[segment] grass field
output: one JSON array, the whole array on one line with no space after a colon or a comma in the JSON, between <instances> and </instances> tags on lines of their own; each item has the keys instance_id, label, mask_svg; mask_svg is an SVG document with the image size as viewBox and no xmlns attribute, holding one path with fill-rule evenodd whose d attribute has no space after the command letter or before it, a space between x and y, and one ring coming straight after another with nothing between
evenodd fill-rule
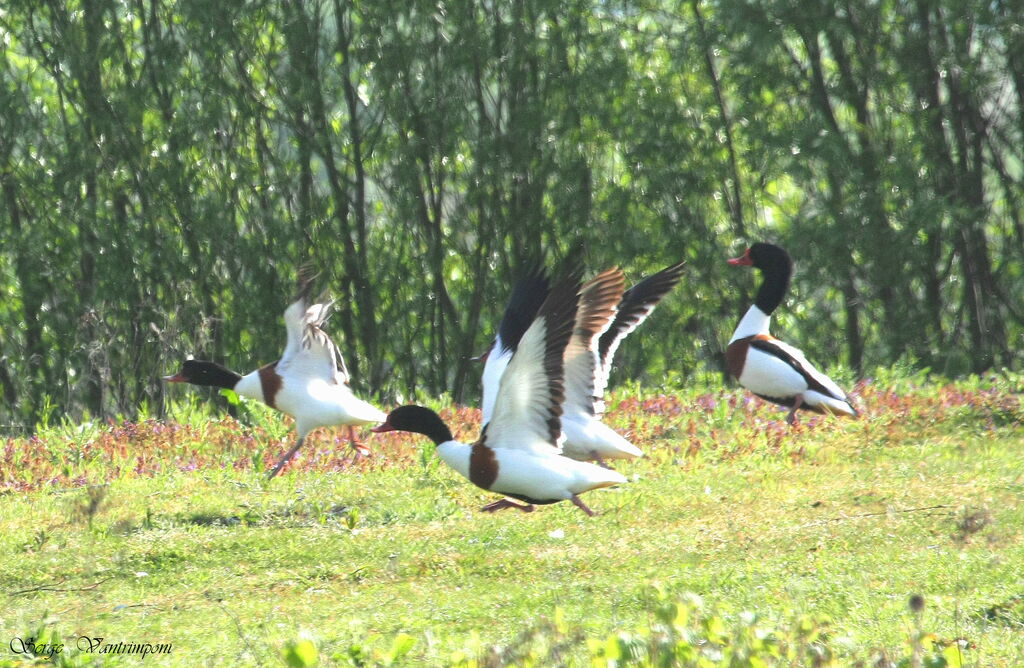
<instances>
[{"instance_id":1,"label":"grass field","mask_svg":"<svg viewBox=\"0 0 1024 668\"><path fill-rule=\"evenodd\" d=\"M6 440L0 465L0 667L30 662L27 641L59 665L709 665L1024 665L1024 413L1020 377L941 383L906 376L863 383L854 391L866 412L857 422L804 416L794 429L781 421L785 414L733 389L675 395L623 389L610 400L608 419L650 455L618 467L632 482L584 497L600 515L590 519L569 503L486 516L476 509L493 499L439 463L426 439L402 434L368 438L373 457L352 462L340 429L318 431L283 476L267 484L262 473L290 444L289 422L260 406L239 406L240 419L210 417L210 408L183 401L172 422L43 426L35 438ZM441 405L456 434L468 440L478 432L478 411Z\"/></svg>"}]
</instances>

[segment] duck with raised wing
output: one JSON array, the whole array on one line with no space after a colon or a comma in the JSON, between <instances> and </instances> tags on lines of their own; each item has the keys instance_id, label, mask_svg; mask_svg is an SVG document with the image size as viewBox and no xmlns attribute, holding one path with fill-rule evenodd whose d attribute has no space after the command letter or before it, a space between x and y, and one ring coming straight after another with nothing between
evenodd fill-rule
<instances>
[{"instance_id":1,"label":"duck with raised wing","mask_svg":"<svg viewBox=\"0 0 1024 668\"><path fill-rule=\"evenodd\" d=\"M855 416L859 415L845 393L834 381L814 367L800 350L777 339L769 333L770 318L787 292L794 265L788 253L777 245L759 242L749 247L743 256L727 260L730 265L755 267L761 271L762 281L754 302L740 321L726 349L727 369L745 388L765 400L790 408L786 419L789 424L794 424L796 411L800 409L816 412Z\"/></svg>"},{"instance_id":2,"label":"duck with raised wing","mask_svg":"<svg viewBox=\"0 0 1024 668\"><path fill-rule=\"evenodd\" d=\"M584 328L577 326L567 352L566 367L566 401L561 423L566 438L562 448L566 456L582 460L626 459L644 456L641 450L602 421L605 405L603 398L606 390L614 355L624 338L631 333L650 315L661 300L680 280L684 263L680 262L649 276L621 294L614 312L614 316L598 336L588 337Z\"/></svg>"},{"instance_id":3,"label":"duck with raised wing","mask_svg":"<svg viewBox=\"0 0 1024 668\"><path fill-rule=\"evenodd\" d=\"M554 285L527 329L521 336L501 378L490 419L484 423L479 439L471 445L455 440L449 428L435 412L425 407L410 405L394 409L374 432L403 431L419 433L432 439L442 460L477 486L525 503L505 498L485 506L482 510L492 512L506 508L517 508L525 512L534 511L534 505L570 501L590 516L595 514L579 497L583 492L627 482L621 474L595 465L562 456L559 447L561 405L563 400L564 353L576 321L580 284L578 273L571 273ZM595 309L612 309L610 304L594 304Z\"/></svg>"},{"instance_id":4,"label":"duck with raised wing","mask_svg":"<svg viewBox=\"0 0 1024 668\"><path fill-rule=\"evenodd\" d=\"M684 263L678 262L650 276L619 295L611 319L598 330L589 330L578 325L566 353L565 404L561 421L564 434L563 451L566 456L581 460L628 459L643 456L642 452L627 439L602 422L605 405L603 400L615 352L625 337L631 333L650 315L661 300L680 280ZM486 362L483 377L483 420L488 421L501 376L514 350L514 346L530 320L527 314L535 313L537 306L546 294L542 273L535 269L516 284L494 343L483 358ZM584 287L580 303L586 300L592 281Z\"/></svg>"},{"instance_id":5,"label":"duck with raised wing","mask_svg":"<svg viewBox=\"0 0 1024 668\"><path fill-rule=\"evenodd\" d=\"M284 313L287 338L284 352L278 361L264 366L244 376L214 362L190 359L184 362L179 373L163 378L168 382L179 382L230 389L242 396L262 402L294 417L298 441L277 463L267 477L272 479L297 452L310 432L321 426L348 425L351 446L362 454L368 454L368 450L356 441L354 426L379 423L386 417L383 412L355 395L349 385L349 375L340 351L322 327L330 312L331 303L308 303L313 277L306 269L300 272L298 296Z\"/></svg>"}]
</instances>

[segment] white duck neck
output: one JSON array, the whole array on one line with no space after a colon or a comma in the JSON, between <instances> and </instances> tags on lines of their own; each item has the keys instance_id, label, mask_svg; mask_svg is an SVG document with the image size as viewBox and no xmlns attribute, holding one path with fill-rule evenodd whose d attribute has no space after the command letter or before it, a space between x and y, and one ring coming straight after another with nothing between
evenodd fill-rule
<instances>
[{"instance_id":1,"label":"white duck neck","mask_svg":"<svg viewBox=\"0 0 1024 668\"><path fill-rule=\"evenodd\" d=\"M454 439L443 442L437 445L436 452L441 459L452 468L468 479L469 478L470 458L472 446L463 443Z\"/></svg>"},{"instance_id":2,"label":"white duck neck","mask_svg":"<svg viewBox=\"0 0 1024 668\"><path fill-rule=\"evenodd\" d=\"M738 339L756 335L769 333L770 315L766 314L754 303L747 311L737 326L730 341L731 342Z\"/></svg>"}]
</instances>

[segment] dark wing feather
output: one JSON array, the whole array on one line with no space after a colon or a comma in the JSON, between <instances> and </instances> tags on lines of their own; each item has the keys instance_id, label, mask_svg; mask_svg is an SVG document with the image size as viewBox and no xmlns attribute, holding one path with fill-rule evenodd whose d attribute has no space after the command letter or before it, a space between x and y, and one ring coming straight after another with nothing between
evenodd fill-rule
<instances>
[{"instance_id":1,"label":"dark wing feather","mask_svg":"<svg viewBox=\"0 0 1024 668\"><path fill-rule=\"evenodd\" d=\"M308 306L309 302L309 296L311 293L312 285L319 276L319 272L314 269L312 263L306 262L298 268L297 279L296 295L292 302L302 302L303 306Z\"/></svg>"},{"instance_id":2,"label":"dark wing feather","mask_svg":"<svg viewBox=\"0 0 1024 668\"><path fill-rule=\"evenodd\" d=\"M662 270L642 280L624 293L616 314L611 324L601 337L598 344L599 367L603 376L603 382L598 382L597 393L603 394L614 355L622 340L639 326L653 311L662 298L678 283L681 278L685 260Z\"/></svg>"},{"instance_id":3,"label":"dark wing feather","mask_svg":"<svg viewBox=\"0 0 1024 668\"><path fill-rule=\"evenodd\" d=\"M600 395L595 390L602 377L597 350L598 339L608 327L622 298L624 287L624 275L617 267L601 273L586 283L581 290L574 331L565 352L565 397L564 412L587 416L595 416L602 413L604 406Z\"/></svg>"},{"instance_id":4,"label":"dark wing feather","mask_svg":"<svg viewBox=\"0 0 1024 668\"><path fill-rule=\"evenodd\" d=\"M544 270L539 264L530 268L524 276L517 281L514 287L498 330L502 348L506 350L514 351L523 335L531 324L548 295L549 289L549 281Z\"/></svg>"},{"instance_id":5,"label":"dark wing feather","mask_svg":"<svg viewBox=\"0 0 1024 668\"><path fill-rule=\"evenodd\" d=\"M521 341L500 381L492 417L485 427L482 439L488 446L497 448L558 450L557 442L561 432L560 418L564 399L564 365L563 356L574 327L581 279L578 273L572 272L556 282Z\"/></svg>"}]
</instances>

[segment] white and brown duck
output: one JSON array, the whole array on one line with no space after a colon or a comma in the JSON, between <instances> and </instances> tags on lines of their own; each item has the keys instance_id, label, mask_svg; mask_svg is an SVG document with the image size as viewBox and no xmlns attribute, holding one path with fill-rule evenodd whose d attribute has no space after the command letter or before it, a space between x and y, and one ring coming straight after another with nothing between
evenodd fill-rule
<instances>
[{"instance_id":1,"label":"white and brown duck","mask_svg":"<svg viewBox=\"0 0 1024 668\"><path fill-rule=\"evenodd\" d=\"M575 324L580 290L578 275L571 274L555 284L518 342L501 377L491 416L484 423L479 440L469 445L456 440L447 426L435 412L422 406L408 405L394 409L374 432L405 431L423 434L433 440L443 461L479 487L508 497L487 505L482 510L491 512L506 508L517 508L525 512L534 510L534 505L570 501L589 515L595 514L579 497L583 492L627 482L621 474L602 467L563 456L559 444L563 395L564 354ZM617 298L612 296L608 302L591 304L595 310L610 313ZM609 283L620 279L611 272L607 272ZM600 322L600 314L583 320Z\"/></svg>"},{"instance_id":2,"label":"white and brown duck","mask_svg":"<svg viewBox=\"0 0 1024 668\"><path fill-rule=\"evenodd\" d=\"M287 339L284 352L278 361L264 366L244 376L212 361L186 360L178 373L164 378L168 382L184 382L196 385L227 388L244 397L262 402L293 417L297 434L297 442L277 463L267 477L273 478L297 452L310 432L322 426L348 425L351 446L364 455L370 452L355 439L354 426L379 423L386 417L383 412L355 395L349 385L349 375L340 351L322 327L330 312L331 302L310 304L309 296L313 277L306 269L300 271L298 296L284 312Z\"/></svg>"},{"instance_id":3,"label":"white and brown duck","mask_svg":"<svg viewBox=\"0 0 1024 668\"><path fill-rule=\"evenodd\" d=\"M643 452L623 436L602 421L605 405L603 398L607 387L614 355L623 339L645 321L661 300L680 281L683 265L681 261L647 277L624 292L620 292L609 324L596 336L592 336L589 329L578 324L566 354L566 402L561 420L565 439L563 450L567 456L582 460L628 459L643 456ZM594 281L585 285L581 300L586 298L587 289Z\"/></svg>"},{"instance_id":4,"label":"white and brown duck","mask_svg":"<svg viewBox=\"0 0 1024 668\"><path fill-rule=\"evenodd\" d=\"M753 266L761 271L762 281L754 302L740 321L726 349L726 361L729 373L737 379L742 386L763 399L790 408L786 421L793 424L797 410L857 416L857 412L842 389L831 379L814 367L800 350L777 339L769 333L770 318L786 294L794 265L788 253L777 245L759 242L751 245L741 257L727 260L730 265Z\"/></svg>"},{"instance_id":5,"label":"white and brown duck","mask_svg":"<svg viewBox=\"0 0 1024 668\"><path fill-rule=\"evenodd\" d=\"M565 359L565 402L561 422L564 435L563 452L566 456L581 460L629 459L642 456L642 451L602 421L605 405L603 400L614 356L623 339L645 321L661 300L680 280L684 263L680 262L647 277L623 292L624 278L611 285L604 273L584 285L580 302L585 303L596 289L617 291L612 316L600 327L585 327L578 324L567 348ZM519 340L547 293L547 280L541 270L533 269L516 283L492 347L480 358L486 360L483 376L483 416L485 423L491 414L502 374Z\"/></svg>"}]
</instances>

